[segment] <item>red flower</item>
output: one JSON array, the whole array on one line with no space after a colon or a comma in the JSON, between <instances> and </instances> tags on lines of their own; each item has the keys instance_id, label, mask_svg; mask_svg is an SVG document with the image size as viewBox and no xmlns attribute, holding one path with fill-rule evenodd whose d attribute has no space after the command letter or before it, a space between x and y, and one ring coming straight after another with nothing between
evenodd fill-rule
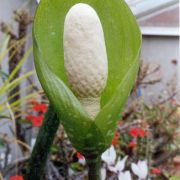
<instances>
[{"instance_id":1,"label":"red flower","mask_svg":"<svg viewBox=\"0 0 180 180\"><path fill-rule=\"evenodd\" d=\"M161 174L161 169L157 168L152 168L151 171L152 174L157 174L157 175Z\"/></svg>"},{"instance_id":2,"label":"red flower","mask_svg":"<svg viewBox=\"0 0 180 180\"><path fill-rule=\"evenodd\" d=\"M23 176L15 175L17 176L12 176L8 179L11 180L24 180Z\"/></svg>"},{"instance_id":3,"label":"red flower","mask_svg":"<svg viewBox=\"0 0 180 180\"><path fill-rule=\"evenodd\" d=\"M139 129L139 137L145 137L146 134L144 130L140 128Z\"/></svg>"},{"instance_id":4,"label":"red flower","mask_svg":"<svg viewBox=\"0 0 180 180\"><path fill-rule=\"evenodd\" d=\"M29 121L33 121L34 120L34 116L30 115L28 115L27 118Z\"/></svg>"},{"instance_id":5,"label":"red flower","mask_svg":"<svg viewBox=\"0 0 180 180\"><path fill-rule=\"evenodd\" d=\"M85 159L83 155L78 152L77 151L76 155L78 159L83 160Z\"/></svg>"},{"instance_id":6,"label":"red flower","mask_svg":"<svg viewBox=\"0 0 180 180\"><path fill-rule=\"evenodd\" d=\"M35 104L33 108L33 110L37 112L41 112L45 113L47 111L48 105L46 104Z\"/></svg>"},{"instance_id":7,"label":"red flower","mask_svg":"<svg viewBox=\"0 0 180 180\"><path fill-rule=\"evenodd\" d=\"M137 138L139 134L138 130L135 128L134 128L130 130L129 134L133 137Z\"/></svg>"},{"instance_id":8,"label":"red flower","mask_svg":"<svg viewBox=\"0 0 180 180\"><path fill-rule=\"evenodd\" d=\"M44 118L44 116L40 115L42 116L34 116L30 115L26 118L31 121L34 127L40 127L42 125Z\"/></svg>"},{"instance_id":9,"label":"red flower","mask_svg":"<svg viewBox=\"0 0 180 180\"><path fill-rule=\"evenodd\" d=\"M120 134L118 133L120 132L116 132L113 139L112 140L112 145L113 145L117 144Z\"/></svg>"},{"instance_id":10,"label":"red flower","mask_svg":"<svg viewBox=\"0 0 180 180\"><path fill-rule=\"evenodd\" d=\"M33 121L32 122L34 127L40 127L42 125L44 118L44 116L40 115L42 116L35 116Z\"/></svg>"},{"instance_id":11,"label":"red flower","mask_svg":"<svg viewBox=\"0 0 180 180\"><path fill-rule=\"evenodd\" d=\"M137 144L135 141L131 141L128 145L128 147L133 149L134 148L138 145Z\"/></svg>"},{"instance_id":12,"label":"red flower","mask_svg":"<svg viewBox=\"0 0 180 180\"><path fill-rule=\"evenodd\" d=\"M36 105L40 103L39 102L35 100L31 100L30 102L32 105Z\"/></svg>"},{"instance_id":13,"label":"red flower","mask_svg":"<svg viewBox=\"0 0 180 180\"><path fill-rule=\"evenodd\" d=\"M145 135L145 131L141 128L132 128L129 133L131 136L135 138L140 137L144 137Z\"/></svg>"}]
</instances>

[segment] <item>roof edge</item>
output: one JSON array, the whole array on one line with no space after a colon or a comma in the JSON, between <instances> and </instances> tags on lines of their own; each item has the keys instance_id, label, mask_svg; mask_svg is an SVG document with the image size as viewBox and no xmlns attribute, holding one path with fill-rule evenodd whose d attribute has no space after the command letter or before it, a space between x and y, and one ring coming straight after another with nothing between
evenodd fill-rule
<instances>
[{"instance_id":1,"label":"roof edge","mask_svg":"<svg viewBox=\"0 0 180 180\"><path fill-rule=\"evenodd\" d=\"M152 36L180 36L180 31L179 27L140 27L142 35L149 36L147 35Z\"/></svg>"}]
</instances>

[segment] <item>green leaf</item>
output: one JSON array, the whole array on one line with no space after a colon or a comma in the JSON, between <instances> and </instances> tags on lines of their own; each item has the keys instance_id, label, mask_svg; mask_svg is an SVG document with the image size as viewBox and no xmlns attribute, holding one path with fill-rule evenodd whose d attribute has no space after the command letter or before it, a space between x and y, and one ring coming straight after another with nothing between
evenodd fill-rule
<instances>
[{"instance_id":1,"label":"green leaf","mask_svg":"<svg viewBox=\"0 0 180 180\"><path fill-rule=\"evenodd\" d=\"M51 146L51 153L55 153L59 152L60 148L58 145L54 144Z\"/></svg>"},{"instance_id":2,"label":"green leaf","mask_svg":"<svg viewBox=\"0 0 180 180\"><path fill-rule=\"evenodd\" d=\"M76 171L83 171L84 169L84 168L80 163L76 162L71 164L71 168Z\"/></svg>"},{"instance_id":3,"label":"green leaf","mask_svg":"<svg viewBox=\"0 0 180 180\"><path fill-rule=\"evenodd\" d=\"M171 180L180 180L180 177L174 176L169 179Z\"/></svg>"},{"instance_id":4,"label":"green leaf","mask_svg":"<svg viewBox=\"0 0 180 180\"><path fill-rule=\"evenodd\" d=\"M0 139L0 148L6 147L5 146L6 144L3 139Z\"/></svg>"},{"instance_id":5,"label":"green leaf","mask_svg":"<svg viewBox=\"0 0 180 180\"><path fill-rule=\"evenodd\" d=\"M141 44L141 35L135 19L125 2L121 0L73 0L69 1L65 0L42 0L36 12L33 31L34 43L35 64L38 76L44 90L53 106L59 115L71 141L78 150L84 154L88 154L90 152L100 153L104 151L110 143L117 125L117 121L120 117L121 113L129 95L137 75L139 63L139 55ZM101 97L101 110L94 121L92 121L78 100L69 88L64 65L63 38L64 24L65 17L70 8L79 2L88 4L95 9L101 21L103 27L108 58L108 78L107 85Z\"/></svg>"},{"instance_id":6,"label":"green leaf","mask_svg":"<svg viewBox=\"0 0 180 180\"><path fill-rule=\"evenodd\" d=\"M9 41L9 39L10 37L6 35L4 36L2 41L4 42L0 44L0 57L1 57L1 55L7 48ZM1 59L1 58L0 58L0 59Z\"/></svg>"},{"instance_id":7,"label":"green leaf","mask_svg":"<svg viewBox=\"0 0 180 180\"><path fill-rule=\"evenodd\" d=\"M6 79L9 77L8 74L1 70L0 71L0 77Z\"/></svg>"},{"instance_id":8,"label":"green leaf","mask_svg":"<svg viewBox=\"0 0 180 180\"><path fill-rule=\"evenodd\" d=\"M9 119L9 117L4 115L0 115L0 119Z\"/></svg>"}]
</instances>

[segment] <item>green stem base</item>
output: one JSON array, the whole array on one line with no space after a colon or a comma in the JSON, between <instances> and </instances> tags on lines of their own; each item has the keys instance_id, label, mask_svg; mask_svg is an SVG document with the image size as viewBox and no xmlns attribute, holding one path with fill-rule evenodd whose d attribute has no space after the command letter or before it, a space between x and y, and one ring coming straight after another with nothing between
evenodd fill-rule
<instances>
[{"instance_id":1,"label":"green stem base","mask_svg":"<svg viewBox=\"0 0 180 180\"><path fill-rule=\"evenodd\" d=\"M43 124L40 129L37 137L36 142L31 155L27 169L25 180L40 180L42 177L44 173L44 169L46 165L46 163L50 149L54 139L57 130L59 126L59 120L53 108L50 106L45 116L45 118Z\"/></svg>"},{"instance_id":2,"label":"green stem base","mask_svg":"<svg viewBox=\"0 0 180 180\"><path fill-rule=\"evenodd\" d=\"M95 158L91 158L87 157L89 158L86 157L86 160L88 168L88 174L89 180L101 180L100 170L101 166L101 161L100 157Z\"/></svg>"}]
</instances>

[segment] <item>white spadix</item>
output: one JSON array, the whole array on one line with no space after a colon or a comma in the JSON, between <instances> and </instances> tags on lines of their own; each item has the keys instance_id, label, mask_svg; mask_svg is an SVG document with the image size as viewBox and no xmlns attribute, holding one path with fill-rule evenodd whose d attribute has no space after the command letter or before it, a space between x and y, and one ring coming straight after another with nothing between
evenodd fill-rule
<instances>
[{"instance_id":1,"label":"white spadix","mask_svg":"<svg viewBox=\"0 0 180 180\"><path fill-rule=\"evenodd\" d=\"M93 8L86 4L80 3L71 7L66 16L64 26L64 59L65 67L67 74L68 80L72 90L77 97L85 108L89 115L94 119L100 110L100 100L101 94L104 89L105 88L108 74L108 66L106 49L103 30L100 20L97 14Z\"/></svg>"}]
</instances>

